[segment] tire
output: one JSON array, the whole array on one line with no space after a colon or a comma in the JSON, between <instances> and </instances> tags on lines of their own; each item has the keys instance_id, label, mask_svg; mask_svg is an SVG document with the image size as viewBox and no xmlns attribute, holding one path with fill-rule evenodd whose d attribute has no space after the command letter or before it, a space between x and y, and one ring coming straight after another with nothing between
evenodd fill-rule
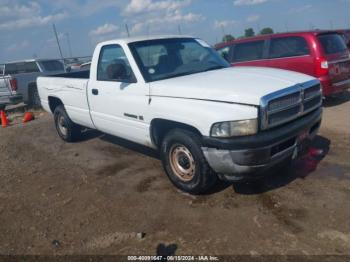
<instances>
[{"instance_id":1,"label":"tire","mask_svg":"<svg viewBox=\"0 0 350 262\"><path fill-rule=\"evenodd\" d=\"M81 137L81 127L73 122L71 120L66 112L66 111L63 105L61 105L56 107L54 111L54 120L56 129L58 134L61 138L63 140L67 142L74 142L78 141Z\"/></svg>"},{"instance_id":2,"label":"tire","mask_svg":"<svg viewBox=\"0 0 350 262\"><path fill-rule=\"evenodd\" d=\"M201 141L198 135L190 131L179 129L174 129L166 135L162 142L160 155L165 172L173 184L182 191L193 194L198 194L205 193L214 186L217 180L217 176L213 170L210 167L205 158L201 149Z\"/></svg>"},{"instance_id":3,"label":"tire","mask_svg":"<svg viewBox=\"0 0 350 262\"><path fill-rule=\"evenodd\" d=\"M41 102L38 90L36 84L29 89L29 105L34 108L40 108L41 106Z\"/></svg>"}]
</instances>

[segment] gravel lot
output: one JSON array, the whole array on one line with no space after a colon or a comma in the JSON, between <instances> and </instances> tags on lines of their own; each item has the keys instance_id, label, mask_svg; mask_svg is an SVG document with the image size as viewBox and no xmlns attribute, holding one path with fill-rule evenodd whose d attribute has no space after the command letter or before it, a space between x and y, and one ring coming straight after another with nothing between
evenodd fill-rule
<instances>
[{"instance_id":1,"label":"gravel lot","mask_svg":"<svg viewBox=\"0 0 350 262\"><path fill-rule=\"evenodd\" d=\"M92 131L85 134L84 141L69 145L61 141L56 133L51 115L37 112L37 119L25 125L17 124L0 131L0 254L128 254L136 255L177 254L215 254L350 254L350 93L345 93L343 98L333 99L326 103L321 131L313 146L324 154L311 154L289 166L272 172L265 179L252 183L228 185L222 184L209 194L200 196L187 195L174 188L163 171L156 152L122 140Z\"/></svg>"}]
</instances>

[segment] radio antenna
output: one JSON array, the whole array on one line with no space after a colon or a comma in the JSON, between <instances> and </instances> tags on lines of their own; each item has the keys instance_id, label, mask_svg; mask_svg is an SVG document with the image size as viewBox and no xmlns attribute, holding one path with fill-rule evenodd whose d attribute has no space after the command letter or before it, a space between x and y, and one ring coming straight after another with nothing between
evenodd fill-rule
<instances>
[{"instance_id":1,"label":"radio antenna","mask_svg":"<svg viewBox=\"0 0 350 262\"><path fill-rule=\"evenodd\" d=\"M125 28L127 33L127 36L130 37L129 29L127 24L125 24Z\"/></svg>"},{"instance_id":2,"label":"radio antenna","mask_svg":"<svg viewBox=\"0 0 350 262\"><path fill-rule=\"evenodd\" d=\"M59 39L57 33L56 27L54 23L53 25L53 29L57 43L60 55L63 61L64 59L61 48L59 41Z\"/></svg>"}]
</instances>

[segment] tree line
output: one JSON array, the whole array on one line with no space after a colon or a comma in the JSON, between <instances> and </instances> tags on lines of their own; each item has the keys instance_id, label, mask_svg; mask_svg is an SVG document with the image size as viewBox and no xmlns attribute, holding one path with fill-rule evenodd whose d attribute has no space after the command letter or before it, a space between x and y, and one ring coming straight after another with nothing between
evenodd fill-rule
<instances>
[{"instance_id":1,"label":"tree line","mask_svg":"<svg viewBox=\"0 0 350 262\"><path fill-rule=\"evenodd\" d=\"M246 31L245 32L243 36L240 36L236 38L238 39L246 38L248 37L252 37L256 35L254 29L252 28L248 28L244 30ZM272 28L268 27L261 29L258 35L260 35L273 34L274 32ZM231 41L236 39L235 37L230 34L226 34L225 36L224 34L222 41L225 42Z\"/></svg>"}]
</instances>

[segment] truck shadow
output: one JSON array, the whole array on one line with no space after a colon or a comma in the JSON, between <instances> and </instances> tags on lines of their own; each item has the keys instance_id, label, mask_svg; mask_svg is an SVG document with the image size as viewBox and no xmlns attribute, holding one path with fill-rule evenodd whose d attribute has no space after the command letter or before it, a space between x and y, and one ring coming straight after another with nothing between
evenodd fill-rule
<instances>
[{"instance_id":1,"label":"truck shadow","mask_svg":"<svg viewBox=\"0 0 350 262\"><path fill-rule=\"evenodd\" d=\"M303 179L316 170L318 165L328 153L331 143L329 139L321 136L316 136L308 153L304 156L292 163L277 167L268 171L265 176L257 180L246 182L241 182L231 183L220 181L209 191L204 194L207 195L211 195L222 191L232 186L234 191L239 194L249 195L265 193L287 185L297 179ZM87 130L83 132L81 141L85 141L98 138L104 141L136 152L158 160L160 159L158 151L142 145L117 137L94 130Z\"/></svg>"},{"instance_id":2,"label":"truck shadow","mask_svg":"<svg viewBox=\"0 0 350 262\"><path fill-rule=\"evenodd\" d=\"M278 188L283 187L287 185L297 179L303 179L305 178L316 170L318 165L327 154L328 154L331 143L329 139L321 136L317 136L313 142L309 151L306 155L297 160L292 163L274 169L270 171L267 175L260 179L253 181L243 183L235 183L232 185L235 192L239 194L248 195L259 194L274 190Z\"/></svg>"},{"instance_id":3,"label":"truck shadow","mask_svg":"<svg viewBox=\"0 0 350 262\"><path fill-rule=\"evenodd\" d=\"M137 152L153 158L160 159L159 154L156 150L124 139L110 135L104 133L96 130L91 129L87 129L82 132L82 133L81 137L78 142L83 142L95 139L99 139L106 142Z\"/></svg>"},{"instance_id":4,"label":"truck shadow","mask_svg":"<svg viewBox=\"0 0 350 262\"><path fill-rule=\"evenodd\" d=\"M337 95L336 95L333 97L326 98L323 104L324 107L331 107L340 105L350 101L350 91L345 91L344 93Z\"/></svg>"},{"instance_id":5,"label":"truck shadow","mask_svg":"<svg viewBox=\"0 0 350 262\"><path fill-rule=\"evenodd\" d=\"M78 142L82 142L90 140L104 136L104 134L99 131L92 129L85 129L87 130L83 130L80 138Z\"/></svg>"},{"instance_id":6,"label":"truck shadow","mask_svg":"<svg viewBox=\"0 0 350 262\"><path fill-rule=\"evenodd\" d=\"M99 137L102 140L113 144L136 152L145 155L156 159L160 159L159 154L157 151L151 148L132 142L121 138L105 134Z\"/></svg>"},{"instance_id":7,"label":"truck shadow","mask_svg":"<svg viewBox=\"0 0 350 262\"><path fill-rule=\"evenodd\" d=\"M156 251L156 256L161 256L164 258L160 261L167 261L166 257L169 256L174 256L178 247L177 246L176 244L170 244L168 245L161 243L159 244L158 245Z\"/></svg>"}]
</instances>

